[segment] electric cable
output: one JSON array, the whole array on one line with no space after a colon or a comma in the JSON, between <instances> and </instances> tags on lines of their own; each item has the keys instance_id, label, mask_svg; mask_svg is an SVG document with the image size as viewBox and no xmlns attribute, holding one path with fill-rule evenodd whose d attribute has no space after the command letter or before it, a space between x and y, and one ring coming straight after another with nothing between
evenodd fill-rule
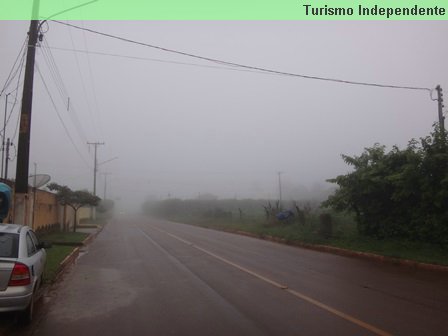
<instances>
[{"instance_id":1,"label":"electric cable","mask_svg":"<svg viewBox=\"0 0 448 336\"><path fill-rule=\"evenodd\" d=\"M72 49L56 47L51 47L50 49L54 50L75 52L82 53L97 55L131 59L145 61L150 61L154 62L171 64L191 66L206 68L225 70L234 71L255 73L273 75L278 75L280 74L275 74L252 70L235 68L236 67L227 67L208 65L196 63L191 63L175 61L166 60L155 58L151 58L135 56L118 54L86 50L78 49Z\"/></svg>"},{"instance_id":2,"label":"electric cable","mask_svg":"<svg viewBox=\"0 0 448 336\"><path fill-rule=\"evenodd\" d=\"M24 52L26 43L28 39L28 37L27 37L22 45L22 46L19 52L8 76L2 89L0 93L0 95L1 97L6 89L7 89L17 73L18 68L14 71L16 65L20 57L21 54L22 56L22 60L26 52ZM12 74L13 72L15 73L13 74Z\"/></svg>"},{"instance_id":3,"label":"electric cable","mask_svg":"<svg viewBox=\"0 0 448 336\"><path fill-rule=\"evenodd\" d=\"M83 161L90 170L90 167L88 163L85 159L84 157L79 150L74 141L58 110L54 101L53 97L52 97L47 85L37 63L36 64L36 68L49 97L55 111L57 115L59 120L64 128L65 132L73 146Z\"/></svg>"},{"instance_id":4,"label":"electric cable","mask_svg":"<svg viewBox=\"0 0 448 336\"><path fill-rule=\"evenodd\" d=\"M95 133L98 133L98 128L94 118L94 114L93 114L91 105L89 101L89 96L86 87L83 75L81 69L79 61L78 56L75 52L74 54L75 58L77 67L81 82L87 107L88 112L89 112ZM71 42L73 49L75 49L75 45L71 30L69 29L68 29L70 37Z\"/></svg>"},{"instance_id":5,"label":"electric cable","mask_svg":"<svg viewBox=\"0 0 448 336\"><path fill-rule=\"evenodd\" d=\"M44 59L50 71L51 76L59 92L63 104L68 104L68 101L70 97L68 93L60 72L50 48L45 38L44 42L44 46L42 47ZM77 132L79 136L83 142L87 142L86 134L78 117L78 114L74 103L72 101L70 105L70 110L68 113ZM67 106L67 111L69 110L68 105Z\"/></svg>"},{"instance_id":6,"label":"electric cable","mask_svg":"<svg viewBox=\"0 0 448 336\"><path fill-rule=\"evenodd\" d=\"M54 22L88 32L110 38L120 40L124 42L130 43L147 47L170 53L176 54L188 57L202 60L215 63L247 69L260 71L287 76L331 82L343 84L366 86L384 88L427 91L431 93L431 88L422 87L408 86L363 82L332 78L308 75L293 73L270 69L235 63L198 55L159 46L137 41L122 37L94 30L55 20L51 20Z\"/></svg>"},{"instance_id":7,"label":"electric cable","mask_svg":"<svg viewBox=\"0 0 448 336\"><path fill-rule=\"evenodd\" d=\"M21 81L20 81L24 67L25 61L25 57L26 53L24 52L22 56L21 62L18 69L20 69L19 74L17 78L17 84L15 90L11 92L15 91L14 102L9 114L6 122L5 129L6 131L6 127L9 123L11 117L18 101L17 96L18 98L19 92L19 88L21 84ZM20 116L18 116L17 120L16 125L12 139L15 139L18 131Z\"/></svg>"},{"instance_id":8,"label":"electric cable","mask_svg":"<svg viewBox=\"0 0 448 336\"><path fill-rule=\"evenodd\" d=\"M89 71L90 79L90 84L91 84L94 103L95 108L97 113L95 114L98 118L98 122L100 134L101 138L105 138L101 135L103 135L101 115L102 114L98 102L96 91L95 79L93 75L92 67L90 57L88 52L87 54L87 62ZM88 47L86 35L86 31L83 31L83 38L85 49L88 50ZM84 21L82 21L83 26L84 28Z\"/></svg>"}]
</instances>

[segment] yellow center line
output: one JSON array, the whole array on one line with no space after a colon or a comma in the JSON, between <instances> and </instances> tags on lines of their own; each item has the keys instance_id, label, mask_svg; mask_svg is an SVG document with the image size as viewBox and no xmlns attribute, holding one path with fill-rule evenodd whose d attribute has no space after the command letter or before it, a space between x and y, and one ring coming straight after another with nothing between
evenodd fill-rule
<instances>
[{"instance_id":1,"label":"yellow center line","mask_svg":"<svg viewBox=\"0 0 448 336\"><path fill-rule=\"evenodd\" d=\"M241 271L251 275L275 287L283 290L292 295L320 308L341 318L365 329L377 335L384 336L391 336L393 335L364 321L363 321L314 299L288 287L287 285L281 284L273 280L259 274L249 269L235 263L203 248L198 246L191 242L157 227L151 226L153 228L173 238L202 252L231 266L236 268Z\"/></svg>"}]
</instances>

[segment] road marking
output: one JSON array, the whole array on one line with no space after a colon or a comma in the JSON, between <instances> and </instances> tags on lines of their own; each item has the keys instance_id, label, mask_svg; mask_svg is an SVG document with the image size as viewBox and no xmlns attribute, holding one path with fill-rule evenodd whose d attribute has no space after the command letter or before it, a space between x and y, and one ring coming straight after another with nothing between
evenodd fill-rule
<instances>
[{"instance_id":1,"label":"road marking","mask_svg":"<svg viewBox=\"0 0 448 336\"><path fill-rule=\"evenodd\" d=\"M290 288L286 285L277 282L259 274L251 270L222 257L178 236L157 227L151 226L151 228L155 229L167 235L208 255L225 263L257 278L296 297L301 299L341 318L345 320L361 327L377 335L384 336L391 336L393 335L366 322L360 320L350 315L336 309Z\"/></svg>"},{"instance_id":2,"label":"road marking","mask_svg":"<svg viewBox=\"0 0 448 336\"><path fill-rule=\"evenodd\" d=\"M340 311L316 300L301 293L291 289L287 289L286 291L291 294L316 306L342 318L346 320L364 328L378 335L385 336L391 336L391 334L385 331L367 323L356 318L350 315Z\"/></svg>"}]
</instances>

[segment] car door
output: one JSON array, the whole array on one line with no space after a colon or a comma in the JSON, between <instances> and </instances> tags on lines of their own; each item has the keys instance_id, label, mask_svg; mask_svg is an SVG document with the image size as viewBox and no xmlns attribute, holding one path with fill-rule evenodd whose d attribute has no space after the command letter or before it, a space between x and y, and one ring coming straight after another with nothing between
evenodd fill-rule
<instances>
[{"instance_id":1,"label":"car door","mask_svg":"<svg viewBox=\"0 0 448 336\"><path fill-rule=\"evenodd\" d=\"M30 269L32 277L34 282L39 278L42 273L43 269L42 252L35 243L32 237L33 232L29 231L26 234L26 241L28 257L27 259L27 263Z\"/></svg>"},{"instance_id":2,"label":"car door","mask_svg":"<svg viewBox=\"0 0 448 336\"><path fill-rule=\"evenodd\" d=\"M41 248L39 248L40 242L36 235L33 231L29 231L29 233L37 249L37 254L39 258L38 259L36 267L36 274L39 276L43 274L45 266L46 260L46 253L45 249Z\"/></svg>"}]
</instances>

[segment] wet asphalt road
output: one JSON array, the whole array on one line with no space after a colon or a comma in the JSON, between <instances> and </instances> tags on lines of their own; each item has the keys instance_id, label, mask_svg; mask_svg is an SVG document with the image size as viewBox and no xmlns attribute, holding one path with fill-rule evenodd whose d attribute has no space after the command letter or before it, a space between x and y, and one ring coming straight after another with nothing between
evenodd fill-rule
<instances>
[{"instance_id":1,"label":"wet asphalt road","mask_svg":"<svg viewBox=\"0 0 448 336\"><path fill-rule=\"evenodd\" d=\"M137 218L132 220L116 220L109 224L45 300L37 320L31 328L14 330L16 335L50 336L131 335L215 335L390 335L448 335L448 274L421 272L287 246L237 235L144 218Z\"/></svg>"}]
</instances>

